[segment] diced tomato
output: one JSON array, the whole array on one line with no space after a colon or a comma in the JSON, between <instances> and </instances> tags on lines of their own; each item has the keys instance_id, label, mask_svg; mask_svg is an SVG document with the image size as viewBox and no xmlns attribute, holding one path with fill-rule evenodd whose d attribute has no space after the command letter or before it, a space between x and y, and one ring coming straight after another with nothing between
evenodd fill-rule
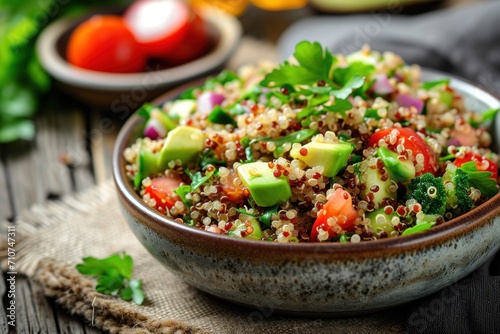
<instances>
[{"instance_id":1,"label":"diced tomato","mask_svg":"<svg viewBox=\"0 0 500 334\"><path fill-rule=\"evenodd\" d=\"M436 158L434 154L424 139L413 130L409 128L398 128L394 127L392 128L379 130L372 135L367 145L373 147L378 147L378 143L382 138L387 143L387 147L397 153L397 147L400 143L406 150L410 150L412 154L410 158L412 162L416 165L416 157L419 153L423 155L423 169L416 171L416 176L424 174L428 172L435 175L438 170L438 166ZM391 144L389 138L392 131L396 130L396 139L395 143Z\"/></svg>"},{"instance_id":2,"label":"diced tomato","mask_svg":"<svg viewBox=\"0 0 500 334\"><path fill-rule=\"evenodd\" d=\"M68 44L66 56L68 61L75 66L91 70L105 72L122 73L139 72L145 69L146 59L133 35L121 17L112 15L95 15L78 26L71 35Z\"/></svg>"},{"instance_id":3,"label":"diced tomato","mask_svg":"<svg viewBox=\"0 0 500 334\"><path fill-rule=\"evenodd\" d=\"M223 185L223 191L224 193L229 199L232 202L240 204L244 202L245 200L245 196L244 192L245 188L243 184L239 181L238 185L235 185L234 180L238 177L237 173L233 171L227 177L228 181L227 183Z\"/></svg>"},{"instance_id":4,"label":"diced tomato","mask_svg":"<svg viewBox=\"0 0 500 334\"><path fill-rule=\"evenodd\" d=\"M492 161L485 157L475 154L471 153L467 153L463 158L457 158L453 163L458 167L462 166L465 163L472 161L474 161L478 170L481 171L487 171L492 173L491 178L497 181L498 177L498 165Z\"/></svg>"},{"instance_id":5,"label":"diced tomato","mask_svg":"<svg viewBox=\"0 0 500 334\"><path fill-rule=\"evenodd\" d=\"M176 201L180 201L181 199L174 191L179 187L182 181L178 176L168 176L162 175L162 176L151 179L151 184L145 188L145 193L150 195L150 197L156 201L156 209L164 212L166 207L170 209L175 205Z\"/></svg>"},{"instance_id":6,"label":"diced tomato","mask_svg":"<svg viewBox=\"0 0 500 334\"><path fill-rule=\"evenodd\" d=\"M133 3L127 10L124 15L124 19L146 54L153 57L162 57L174 52L181 44L186 42L186 38L189 32L190 17L192 13L187 3L180 0L140 0Z\"/></svg>"},{"instance_id":7,"label":"diced tomato","mask_svg":"<svg viewBox=\"0 0 500 334\"><path fill-rule=\"evenodd\" d=\"M354 229L356 220L359 216L352 204L352 198L350 194L341 188L337 188L333 194L329 198L327 202L318 213L316 220L312 228L310 236L310 241L314 242L318 241L318 229L321 229L329 233L329 237L333 237L337 235L330 224L328 224L328 219L332 217L336 218L337 220L336 224L346 231L353 231Z\"/></svg>"}]
</instances>

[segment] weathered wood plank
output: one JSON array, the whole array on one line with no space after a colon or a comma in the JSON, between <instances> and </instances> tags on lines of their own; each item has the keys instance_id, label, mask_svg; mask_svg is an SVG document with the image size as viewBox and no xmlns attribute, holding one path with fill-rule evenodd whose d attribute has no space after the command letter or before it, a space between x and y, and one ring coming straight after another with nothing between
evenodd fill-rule
<instances>
[{"instance_id":1,"label":"weathered wood plank","mask_svg":"<svg viewBox=\"0 0 500 334\"><path fill-rule=\"evenodd\" d=\"M2 157L5 154L2 152L0 152L0 222L6 220L11 219L13 215L11 209L11 203L9 197L7 182L7 176L5 172L4 165Z\"/></svg>"},{"instance_id":2,"label":"weathered wood plank","mask_svg":"<svg viewBox=\"0 0 500 334\"><path fill-rule=\"evenodd\" d=\"M23 211L27 209L36 203L42 203L46 197L44 185L39 170L44 167L39 165L40 163L35 153L34 143L28 142L17 142L7 146L7 153L5 165L5 173L9 176L7 181L12 192L10 197L13 205L13 214L18 215Z\"/></svg>"},{"instance_id":3,"label":"weathered wood plank","mask_svg":"<svg viewBox=\"0 0 500 334\"><path fill-rule=\"evenodd\" d=\"M91 158L87 149L87 140L94 140L92 132L87 130L85 120L84 113L89 111L87 111L74 107L67 110L67 113L62 117L58 119L60 125L57 129L61 129L66 124L66 128L62 131L61 136L66 144L62 154L67 154L70 160L70 171L73 175L74 186L74 190L80 191L94 184L94 179L90 170L91 162ZM68 128L67 124L72 124Z\"/></svg>"},{"instance_id":4,"label":"weathered wood plank","mask_svg":"<svg viewBox=\"0 0 500 334\"><path fill-rule=\"evenodd\" d=\"M72 189L71 185L71 181L67 166L60 162L60 146L65 144L58 135L57 120L60 116L61 112L57 105L57 99L52 99L42 111L37 119L37 128L36 141L37 151L41 165L47 167L42 171L47 195L58 196L69 193Z\"/></svg>"},{"instance_id":5,"label":"weathered wood plank","mask_svg":"<svg viewBox=\"0 0 500 334\"><path fill-rule=\"evenodd\" d=\"M92 162L95 175L96 183L99 184L108 179L111 178L112 172L112 154L116 138L119 131L124 122L119 120L115 115L95 111L91 113L91 127L95 132L100 134L99 140L91 141Z\"/></svg>"},{"instance_id":6,"label":"weathered wood plank","mask_svg":"<svg viewBox=\"0 0 500 334\"><path fill-rule=\"evenodd\" d=\"M95 327L90 326L86 326L85 329L85 333L88 334L102 334L103 332Z\"/></svg>"},{"instance_id":7,"label":"weathered wood plank","mask_svg":"<svg viewBox=\"0 0 500 334\"><path fill-rule=\"evenodd\" d=\"M57 305L54 305L53 307L59 328L59 334L77 334L92 333L94 334L101 333L100 331L84 323L80 318L75 316L71 316L68 311Z\"/></svg>"},{"instance_id":8,"label":"weathered wood plank","mask_svg":"<svg viewBox=\"0 0 500 334\"><path fill-rule=\"evenodd\" d=\"M19 302L16 304L17 322L16 329L18 333L52 333L57 332L57 325L52 308L49 301L45 296L41 287L37 284L31 281L26 276L18 275L16 282L16 287L17 291L16 298Z\"/></svg>"}]
</instances>

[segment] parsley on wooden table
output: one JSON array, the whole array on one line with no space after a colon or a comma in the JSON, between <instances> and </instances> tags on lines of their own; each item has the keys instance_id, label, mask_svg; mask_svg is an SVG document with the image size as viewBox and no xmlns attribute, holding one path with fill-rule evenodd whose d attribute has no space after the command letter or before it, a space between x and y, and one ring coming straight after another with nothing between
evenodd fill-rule
<instances>
[{"instance_id":1,"label":"parsley on wooden table","mask_svg":"<svg viewBox=\"0 0 500 334\"><path fill-rule=\"evenodd\" d=\"M97 280L96 291L105 294L114 296L118 295L124 300L128 301L133 300L136 304L141 305L144 300L144 294L142 288L142 280L132 279L133 263L132 257L123 252L123 257L119 254L115 254L103 259L99 259L92 257L86 257L82 259L83 263L77 264L76 268L81 274L95 277Z\"/></svg>"}]
</instances>

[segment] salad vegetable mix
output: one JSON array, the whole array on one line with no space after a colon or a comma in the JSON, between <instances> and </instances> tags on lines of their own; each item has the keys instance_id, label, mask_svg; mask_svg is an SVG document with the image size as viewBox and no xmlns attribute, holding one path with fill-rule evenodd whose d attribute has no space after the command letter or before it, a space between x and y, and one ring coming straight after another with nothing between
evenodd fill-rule
<instances>
[{"instance_id":1,"label":"salad vegetable mix","mask_svg":"<svg viewBox=\"0 0 500 334\"><path fill-rule=\"evenodd\" d=\"M490 150L491 138L486 127L499 110L475 111L467 110L462 97L450 85L448 79L421 83L419 66L407 66L400 57L390 52L381 54L366 47L351 55L334 55L317 43L303 41L297 45L293 57L276 67L267 63L241 68L238 72L224 71L201 86L190 89L161 107L144 105L138 113L145 118L144 135L124 151L127 175L146 204L178 222L211 232L235 237L276 242L356 242L388 238L420 232L465 213L497 194L498 156Z\"/></svg>"}]
</instances>

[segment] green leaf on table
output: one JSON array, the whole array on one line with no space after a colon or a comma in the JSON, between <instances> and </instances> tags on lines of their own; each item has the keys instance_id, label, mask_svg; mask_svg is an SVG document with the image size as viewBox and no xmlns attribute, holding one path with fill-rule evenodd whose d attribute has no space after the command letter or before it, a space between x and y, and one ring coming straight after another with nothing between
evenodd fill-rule
<instances>
[{"instance_id":1,"label":"green leaf on table","mask_svg":"<svg viewBox=\"0 0 500 334\"><path fill-rule=\"evenodd\" d=\"M144 294L142 290L142 282L143 281L139 280L131 279L128 284L120 293L120 297L124 300L128 301L133 300L136 304L140 305L143 303L144 299Z\"/></svg>"},{"instance_id":2,"label":"green leaf on table","mask_svg":"<svg viewBox=\"0 0 500 334\"><path fill-rule=\"evenodd\" d=\"M104 275L97 278L97 280L96 291L100 293L111 295L117 295L120 291L124 283L124 279L122 276L118 275Z\"/></svg>"},{"instance_id":3,"label":"green leaf on table","mask_svg":"<svg viewBox=\"0 0 500 334\"><path fill-rule=\"evenodd\" d=\"M92 257L87 257L82 259L83 263L77 265L76 267L79 272L85 275L105 275L118 273L124 277L130 278L132 274L133 265L133 261L131 257L124 253L122 258L119 254L115 254L103 259L99 259Z\"/></svg>"},{"instance_id":4,"label":"green leaf on table","mask_svg":"<svg viewBox=\"0 0 500 334\"><path fill-rule=\"evenodd\" d=\"M144 297L142 289L142 284L140 280L131 279L133 268L133 261L131 257L124 252L122 257L117 253L106 258L100 259L92 257L86 257L82 259L82 263L77 264L76 268L78 272L84 275L92 276L97 279L96 291L100 293L111 295L118 295L125 300L132 300L139 305L143 303Z\"/></svg>"}]
</instances>

